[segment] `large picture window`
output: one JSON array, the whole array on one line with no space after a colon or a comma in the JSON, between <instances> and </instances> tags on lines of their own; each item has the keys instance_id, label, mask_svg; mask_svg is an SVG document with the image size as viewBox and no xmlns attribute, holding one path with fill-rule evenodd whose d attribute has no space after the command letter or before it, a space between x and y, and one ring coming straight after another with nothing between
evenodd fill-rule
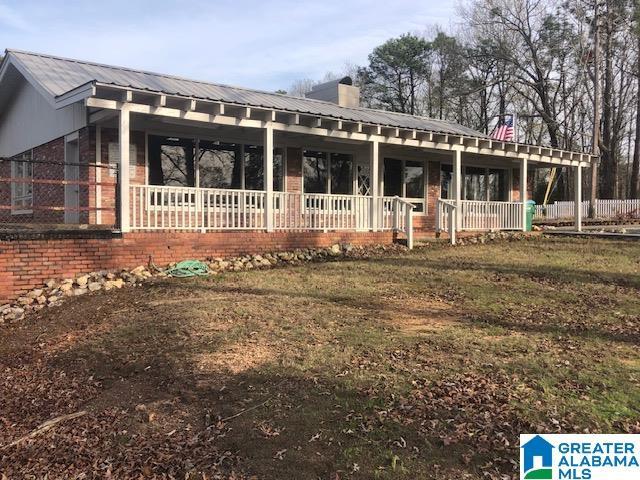
<instances>
[{"instance_id":1,"label":"large picture window","mask_svg":"<svg viewBox=\"0 0 640 480\"><path fill-rule=\"evenodd\" d=\"M17 180L11 183L11 199L12 213L16 214L31 213L33 205L33 174L32 151L24 154L18 159L12 161L11 166L12 171L11 176Z\"/></svg>"},{"instance_id":2,"label":"large picture window","mask_svg":"<svg viewBox=\"0 0 640 480\"><path fill-rule=\"evenodd\" d=\"M242 189L242 178L241 145L235 144L216 142L200 141L198 154L199 176L199 186L205 188Z\"/></svg>"},{"instance_id":3,"label":"large picture window","mask_svg":"<svg viewBox=\"0 0 640 480\"><path fill-rule=\"evenodd\" d=\"M149 136L149 183L153 185L179 186L209 188L264 190L263 174L263 146L247 145L214 141L171 137ZM281 192L284 188L284 156L282 148L275 148L274 153L273 189Z\"/></svg>"},{"instance_id":4,"label":"large picture window","mask_svg":"<svg viewBox=\"0 0 640 480\"><path fill-rule=\"evenodd\" d=\"M195 187L195 172L193 159L194 151L194 140L188 139L169 137L150 137L149 142L149 184L156 185Z\"/></svg>"},{"instance_id":5,"label":"large picture window","mask_svg":"<svg viewBox=\"0 0 640 480\"><path fill-rule=\"evenodd\" d=\"M337 153L333 153L311 150L305 150L303 153L303 188L305 193L326 193L346 195L352 195L354 186L353 167L353 156L349 154Z\"/></svg>"},{"instance_id":6,"label":"large picture window","mask_svg":"<svg viewBox=\"0 0 640 480\"><path fill-rule=\"evenodd\" d=\"M508 172L504 169L492 169L480 167L465 167L463 171L464 173L464 181L462 187L462 197L467 200L488 201L508 201L509 197L508 186ZM453 170L452 165L443 164L441 167L441 198L448 199L453 199Z\"/></svg>"}]
</instances>

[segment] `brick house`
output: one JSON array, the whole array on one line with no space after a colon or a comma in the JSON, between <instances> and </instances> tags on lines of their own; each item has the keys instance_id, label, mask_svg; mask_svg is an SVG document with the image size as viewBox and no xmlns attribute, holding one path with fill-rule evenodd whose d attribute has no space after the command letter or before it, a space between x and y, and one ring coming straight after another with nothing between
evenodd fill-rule
<instances>
[{"instance_id":1,"label":"brick house","mask_svg":"<svg viewBox=\"0 0 640 480\"><path fill-rule=\"evenodd\" d=\"M576 195L581 195L581 171L591 163L591 155L545 147L493 141L484 134L451 122L359 107L359 90L346 78L320 85L302 98L190 80L129 69L8 49L0 69L0 159L0 224L15 233L15 227L101 230L100 240L110 231L113 245L127 245L127 264L152 254L169 261L166 251L179 245L180 255L189 256L320 245L342 240L356 242L388 241L436 231L522 229L530 168L557 166L574 167L577 181ZM90 260L84 267L102 266L106 261Z\"/></svg>"}]
</instances>

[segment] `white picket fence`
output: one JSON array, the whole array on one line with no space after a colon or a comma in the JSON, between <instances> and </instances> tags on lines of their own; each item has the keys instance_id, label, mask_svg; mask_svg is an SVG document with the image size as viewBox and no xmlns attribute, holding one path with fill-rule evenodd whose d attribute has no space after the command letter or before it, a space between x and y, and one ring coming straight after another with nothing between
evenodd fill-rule
<instances>
[{"instance_id":1,"label":"white picket fence","mask_svg":"<svg viewBox=\"0 0 640 480\"><path fill-rule=\"evenodd\" d=\"M617 200L603 199L597 199L595 206L595 214L597 218L610 220L615 219L636 219L640 218L640 199ZM536 205L536 211L534 217L537 220L549 220L570 219L575 216L575 202L571 201L559 201L552 204L544 205ZM581 213L583 217L587 217L590 205L590 201L583 201L581 204Z\"/></svg>"}]
</instances>

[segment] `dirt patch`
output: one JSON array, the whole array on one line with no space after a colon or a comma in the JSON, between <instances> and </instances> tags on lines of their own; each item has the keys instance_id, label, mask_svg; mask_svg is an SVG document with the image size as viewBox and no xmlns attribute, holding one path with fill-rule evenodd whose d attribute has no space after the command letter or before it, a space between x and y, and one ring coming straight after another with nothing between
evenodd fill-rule
<instances>
[{"instance_id":1,"label":"dirt patch","mask_svg":"<svg viewBox=\"0 0 640 480\"><path fill-rule=\"evenodd\" d=\"M390 300L387 310L392 316L390 324L404 332L417 334L434 332L460 323L461 319L452 305L444 302L440 302L429 299L418 300L414 297L404 297Z\"/></svg>"},{"instance_id":2,"label":"dirt patch","mask_svg":"<svg viewBox=\"0 0 640 480\"><path fill-rule=\"evenodd\" d=\"M194 361L196 368L202 372L217 372L234 374L239 374L259 367L268 362L272 362L277 355L276 349L269 345L264 345L257 342L250 343L239 343L215 352L202 353L195 356Z\"/></svg>"}]
</instances>

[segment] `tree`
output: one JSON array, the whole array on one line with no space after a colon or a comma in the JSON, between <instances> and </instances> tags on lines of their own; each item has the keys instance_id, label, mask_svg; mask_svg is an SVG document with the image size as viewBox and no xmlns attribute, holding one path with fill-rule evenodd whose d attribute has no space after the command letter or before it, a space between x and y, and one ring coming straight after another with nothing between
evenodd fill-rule
<instances>
[{"instance_id":1,"label":"tree","mask_svg":"<svg viewBox=\"0 0 640 480\"><path fill-rule=\"evenodd\" d=\"M428 75L428 64L427 59L431 52L429 44L425 39L411 34L407 34L394 39L389 40L375 49L369 56L369 66L360 70L359 74L364 95L372 106L400 112L414 114L418 114L418 99L420 95L420 88L425 82Z\"/></svg>"}]
</instances>

